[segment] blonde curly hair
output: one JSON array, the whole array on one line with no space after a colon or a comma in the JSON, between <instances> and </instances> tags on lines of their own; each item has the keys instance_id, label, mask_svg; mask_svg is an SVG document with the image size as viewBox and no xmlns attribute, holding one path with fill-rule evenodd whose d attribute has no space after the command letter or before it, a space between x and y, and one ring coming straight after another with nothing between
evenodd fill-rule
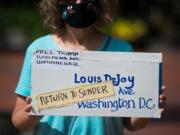
<instances>
[{"instance_id":1,"label":"blonde curly hair","mask_svg":"<svg viewBox=\"0 0 180 135\"><path fill-rule=\"evenodd\" d=\"M39 3L40 12L43 18L43 20L45 27L53 33L58 34L62 31L61 30L65 28L65 24L60 14L59 3L62 0L41 0L40 5ZM98 12L98 18L96 22L96 26L100 26L105 25L111 22L116 12L116 8L118 4L117 3L118 0L97 0L98 2L97 6Z\"/></svg>"}]
</instances>

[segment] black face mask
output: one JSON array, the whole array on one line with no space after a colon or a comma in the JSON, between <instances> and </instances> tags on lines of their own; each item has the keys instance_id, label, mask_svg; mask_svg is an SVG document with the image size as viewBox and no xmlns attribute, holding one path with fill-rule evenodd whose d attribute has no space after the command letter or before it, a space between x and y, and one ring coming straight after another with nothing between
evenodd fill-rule
<instances>
[{"instance_id":1,"label":"black face mask","mask_svg":"<svg viewBox=\"0 0 180 135\"><path fill-rule=\"evenodd\" d=\"M97 4L95 0L94 1L90 1L88 0L87 2L77 3L79 4L72 3L64 4L60 4L60 12L64 21L70 26L76 28L83 28L87 27L91 25L96 21L97 17Z\"/></svg>"}]
</instances>

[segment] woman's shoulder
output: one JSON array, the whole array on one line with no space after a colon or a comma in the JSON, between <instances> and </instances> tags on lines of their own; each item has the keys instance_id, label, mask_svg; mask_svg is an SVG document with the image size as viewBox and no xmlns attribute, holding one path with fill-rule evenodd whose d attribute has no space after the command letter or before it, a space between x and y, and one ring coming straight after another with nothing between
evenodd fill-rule
<instances>
[{"instance_id":1,"label":"woman's shoulder","mask_svg":"<svg viewBox=\"0 0 180 135\"><path fill-rule=\"evenodd\" d=\"M48 35L42 36L33 41L28 47L27 50L29 52L33 52L34 50L41 49L51 49L52 47L52 50L54 46L53 45L52 38L51 40L51 36L49 33Z\"/></svg>"},{"instance_id":2,"label":"woman's shoulder","mask_svg":"<svg viewBox=\"0 0 180 135\"><path fill-rule=\"evenodd\" d=\"M126 41L116 37L110 36L109 44L108 45L107 49L110 51L119 51L128 52L132 52L133 50L132 45Z\"/></svg>"}]
</instances>

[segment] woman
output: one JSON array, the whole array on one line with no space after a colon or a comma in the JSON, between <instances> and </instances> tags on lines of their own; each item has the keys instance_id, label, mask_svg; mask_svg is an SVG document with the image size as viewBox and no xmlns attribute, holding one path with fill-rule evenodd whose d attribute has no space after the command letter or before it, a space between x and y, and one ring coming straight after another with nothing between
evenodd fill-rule
<instances>
[{"instance_id":1,"label":"woman","mask_svg":"<svg viewBox=\"0 0 180 135\"><path fill-rule=\"evenodd\" d=\"M104 34L97 31L96 28L97 26L101 26L111 22L114 11L117 4L116 0L70 0L72 1L64 0L42 0L40 4L41 12L44 18L44 22L46 27L50 30L51 34L42 37L36 40L29 46L27 50L23 67L21 75L16 91L17 99L12 118L13 123L18 129L22 131L26 131L34 129L34 134L41 135L60 135L58 134L67 135L118 135L116 134L123 135L123 128L126 127L127 129L135 131L145 127L149 119L141 118L122 118L100 117L83 117L75 116L71 117L57 116L42 116L44 117L33 116L30 114L31 106L31 99L27 97L30 96L31 76L31 57L33 50L38 49L53 49L74 50L83 51L87 50L112 51L120 51L127 52L132 51L132 47L127 43L123 41ZM161 95L160 101L163 103L165 102L165 95Z\"/></svg>"}]
</instances>

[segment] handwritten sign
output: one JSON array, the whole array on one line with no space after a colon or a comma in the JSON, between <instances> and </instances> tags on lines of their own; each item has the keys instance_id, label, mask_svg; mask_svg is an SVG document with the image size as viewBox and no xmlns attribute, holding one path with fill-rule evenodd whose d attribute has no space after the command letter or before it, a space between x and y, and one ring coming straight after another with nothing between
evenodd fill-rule
<instances>
[{"instance_id":1,"label":"handwritten sign","mask_svg":"<svg viewBox=\"0 0 180 135\"><path fill-rule=\"evenodd\" d=\"M56 69L67 69L75 70L79 69L79 62L80 52L76 52L68 51L69 52L58 50L36 50L33 54L33 63L36 68L43 69L47 69L51 68L51 70Z\"/></svg>"},{"instance_id":2,"label":"handwritten sign","mask_svg":"<svg viewBox=\"0 0 180 135\"><path fill-rule=\"evenodd\" d=\"M36 50L32 57L32 87L31 92L33 109L32 110L33 115L49 115L78 116L102 116L125 117L143 117L160 118L159 97L161 86L161 73L162 53L137 53L103 52L91 51L79 52L68 52L57 50ZM100 88L96 91L91 91L92 88ZM107 91L104 89L106 85ZM54 59L55 56L58 59Z\"/></svg>"},{"instance_id":3,"label":"handwritten sign","mask_svg":"<svg viewBox=\"0 0 180 135\"><path fill-rule=\"evenodd\" d=\"M76 103L83 101L86 101L94 99L99 99L108 97L115 96L114 91L113 85L111 81L107 81L109 82L95 83L97 84L83 85L78 87L66 89L67 90L61 90L53 92L43 94L36 96L37 106L38 110L40 110L57 107L61 107L66 106L71 104Z\"/></svg>"}]
</instances>

